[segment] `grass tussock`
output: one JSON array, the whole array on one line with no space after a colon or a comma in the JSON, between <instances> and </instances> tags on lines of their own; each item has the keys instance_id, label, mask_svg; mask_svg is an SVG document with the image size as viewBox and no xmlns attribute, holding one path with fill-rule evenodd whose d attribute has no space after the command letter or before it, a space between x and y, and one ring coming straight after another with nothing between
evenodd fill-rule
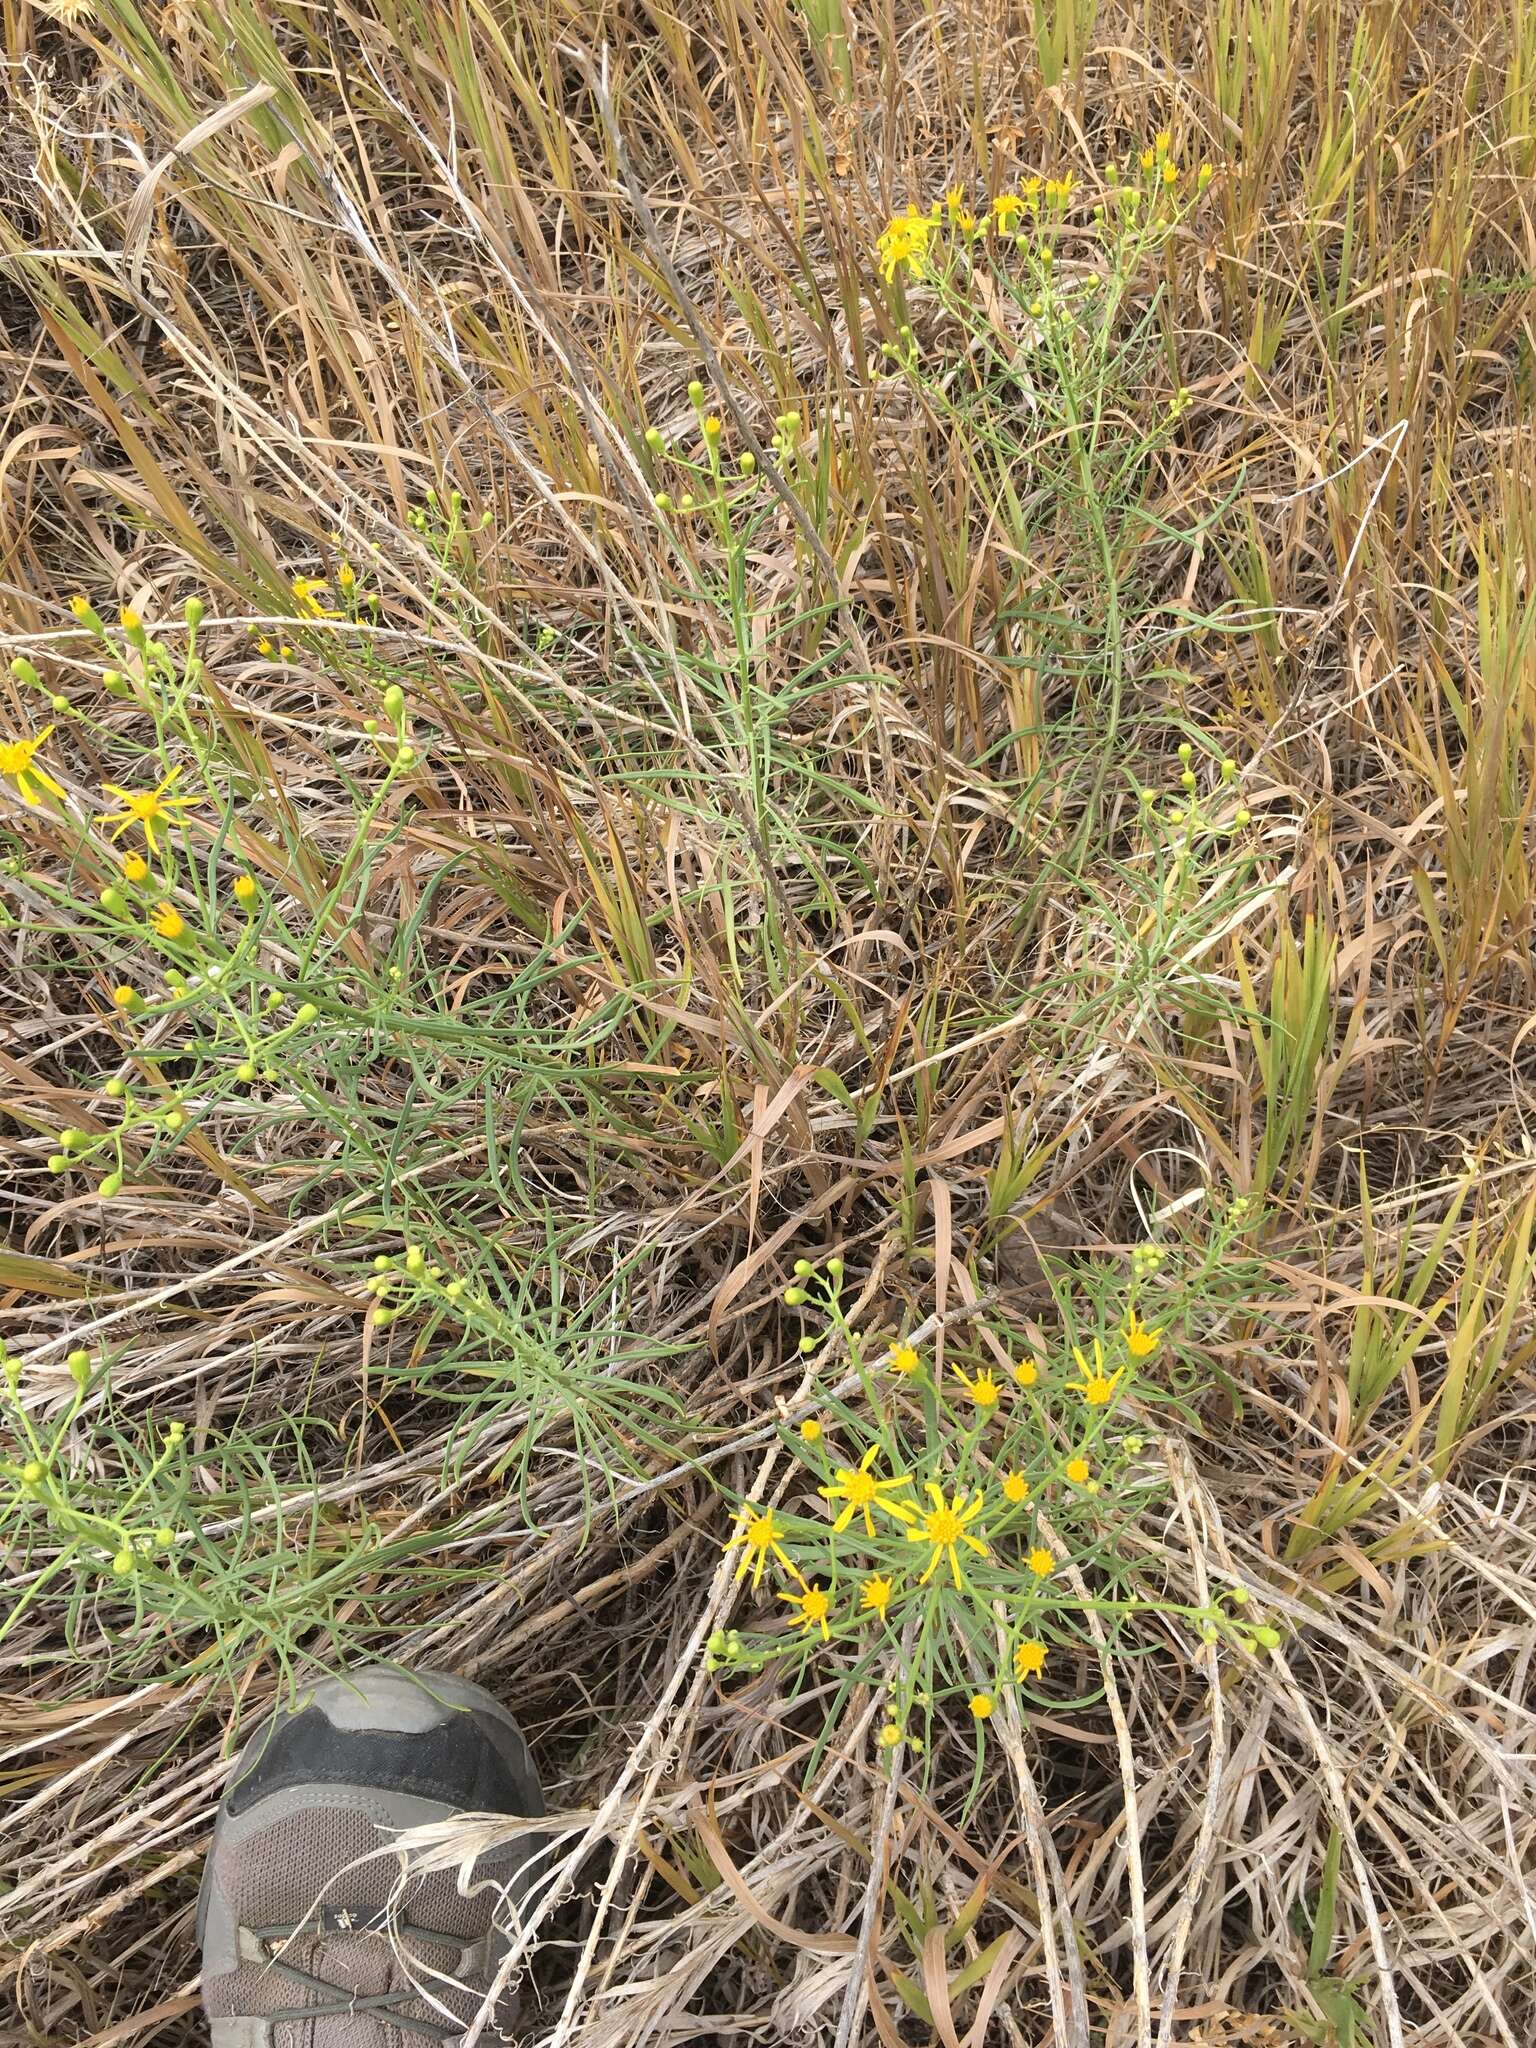
<instances>
[{"instance_id":1,"label":"grass tussock","mask_svg":"<svg viewBox=\"0 0 1536 2048\"><path fill-rule=\"evenodd\" d=\"M5 1206L0 1492L6 2038L51 2045L196 2041L194 1883L233 1738L283 1690L346 1655L461 1669L506 1693L558 1807L559 1885L517 1966L528 2038L614 2048L655 2040L1248 2043L1518 2048L1532 2036L1532 1078L1536 42L1528 9L1169 1L855 14L836 2L615 8L15 0L7 9L0 257ZM469 1821L414 1848L457 1864L484 1835Z\"/></svg>"}]
</instances>

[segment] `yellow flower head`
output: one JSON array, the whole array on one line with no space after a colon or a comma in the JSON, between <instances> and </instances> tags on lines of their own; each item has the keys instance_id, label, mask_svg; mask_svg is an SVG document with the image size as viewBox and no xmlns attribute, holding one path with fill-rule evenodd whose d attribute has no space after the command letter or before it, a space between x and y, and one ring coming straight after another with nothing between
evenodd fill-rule
<instances>
[{"instance_id":1,"label":"yellow flower head","mask_svg":"<svg viewBox=\"0 0 1536 2048\"><path fill-rule=\"evenodd\" d=\"M899 1725L893 1722L888 1722L880 1728L877 1738L880 1747L887 1749L893 1748L901 1741L902 1731Z\"/></svg>"},{"instance_id":2,"label":"yellow flower head","mask_svg":"<svg viewBox=\"0 0 1536 2048\"><path fill-rule=\"evenodd\" d=\"M1150 1328L1141 1323L1136 1311L1133 1307L1128 1311L1123 1330L1126 1346L1133 1358L1141 1358L1151 1355L1157 1348L1162 1334L1160 1328Z\"/></svg>"},{"instance_id":3,"label":"yellow flower head","mask_svg":"<svg viewBox=\"0 0 1536 2048\"><path fill-rule=\"evenodd\" d=\"M945 195L945 208L951 223L958 222L962 217L964 210L964 196L960 188L950 188Z\"/></svg>"},{"instance_id":4,"label":"yellow flower head","mask_svg":"<svg viewBox=\"0 0 1536 2048\"><path fill-rule=\"evenodd\" d=\"M915 207L909 206L906 214L893 217L877 240L880 275L891 283L902 264L919 271L926 257L928 242L937 224L935 216L918 214Z\"/></svg>"},{"instance_id":5,"label":"yellow flower head","mask_svg":"<svg viewBox=\"0 0 1536 2048\"><path fill-rule=\"evenodd\" d=\"M1027 1560L1028 1568L1037 1578L1044 1579L1054 1570L1055 1560L1050 1550L1042 1546L1037 1546L1029 1552Z\"/></svg>"},{"instance_id":6,"label":"yellow flower head","mask_svg":"<svg viewBox=\"0 0 1536 2048\"><path fill-rule=\"evenodd\" d=\"M957 1366L953 1370L966 1390L966 1395L979 1412L987 1413L996 1408L1000 1398L1001 1388L990 1368L978 1369L973 1378L967 1375L963 1369Z\"/></svg>"},{"instance_id":7,"label":"yellow flower head","mask_svg":"<svg viewBox=\"0 0 1536 2048\"><path fill-rule=\"evenodd\" d=\"M1033 1360L1023 1359L1014 1366L1012 1376L1019 1386L1027 1388L1035 1385L1039 1377L1039 1368Z\"/></svg>"},{"instance_id":8,"label":"yellow flower head","mask_svg":"<svg viewBox=\"0 0 1536 2048\"><path fill-rule=\"evenodd\" d=\"M799 1593L780 1593L778 1597L787 1602L796 1610L790 1618L790 1627L807 1629L819 1628L824 1641L831 1639L828 1621L830 1602L827 1592L812 1583Z\"/></svg>"},{"instance_id":9,"label":"yellow flower head","mask_svg":"<svg viewBox=\"0 0 1536 2048\"><path fill-rule=\"evenodd\" d=\"M1090 1477L1090 1464L1086 1458L1080 1455L1070 1459L1065 1468L1065 1475L1068 1481L1075 1485L1085 1485Z\"/></svg>"},{"instance_id":10,"label":"yellow flower head","mask_svg":"<svg viewBox=\"0 0 1536 2048\"><path fill-rule=\"evenodd\" d=\"M912 1484L909 1474L876 1479L870 1469L879 1451L879 1444L871 1444L856 1468L837 1467L834 1473L834 1484L817 1489L827 1501L841 1501L843 1505L834 1525L835 1534L845 1531L856 1515L862 1514L867 1534L873 1538L875 1531L871 1510L879 1509L900 1523L910 1523L914 1510L904 1502L885 1499L883 1495L890 1490Z\"/></svg>"},{"instance_id":11,"label":"yellow flower head","mask_svg":"<svg viewBox=\"0 0 1536 2048\"><path fill-rule=\"evenodd\" d=\"M799 1426L799 1433L803 1440L811 1444L819 1442L823 1434L823 1427L820 1421L814 1417L810 1417L801 1422Z\"/></svg>"},{"instance_id":12,"label":"yellow flower head","mask_svg":"<svg viewBox=\"0 0 1536 2048\"><path fill-rule=\"evenodd\" d=\"M913 1375L918 1371L920 1363L919 1355L913 1346L902 1343L893 1348L887 1362L888 1369L893 1373L908 1377Z\"/></svg>"},{"instance_id":13,"label":"yellow flower head","mask_svg":"<svg viewBox=\"0 0 1536 2048\"><path fill-rule=\"evenodd\" d=\"M1083 1377L1081 1382L1071 1384L1071 1390L1080 1394L1087 1406L1094 1407L1109 1405L1113 1398L1126 1369L1122 1367L1110 1376L1105 1374L1102 1342L1096 1338L1093 1343L1094 1361L1091 1369L1081 1347L1074 1347L1074 1358Z\"/></svg>"},{"instance_id":14,"label":"yellow flower head","mask_svg":"<svg viewBox=\"0 0 1536 2048\"><path fill-rule=\"evenodd\" d=\"M132 883L141 883L148 877L149 869L147 861L138 852L130 852L122 857L121 866L125 879Z\"/></svg>"},{"instance_id":15,"label":"yellow flower head","mask_svg":"<svg viewBox=\"0 0 1536 2048\"><path fill-rule=\"evenodd\" d=\"M1015 1648L1013 1660L1014 1676L1020 1683L1041 1673L1047 1656L1047 1645L1036 1639L1024 1639Z\"/></svg>"},{"instance_id":16,"label":"yellow flower head","mask_svg":"<svg viewBox=\"0 0 1536 2048\"><path fill-rule=\"evenodd\" d=\"M1150 147L1143 150L1140 154L1139 161L1142 171L1150 171L1154 166L1156 159L1154 150Z\"/></svg>"},{"instance_id":17,"label":"yellow flower head","mask_svg":"<svg viewBox=\"0 0 1536 2048\"><path fill-rule=\"evenodd\" d=\"M301 615L318 618L337 616L334 611L321 605L315 593L325 591L327 587L326 578L300 578L294 580L291 586L292 593Z\"/></svg>"},{"instance_id":18,"label":"yellow flower head","mask_svg":"<svg viewBox=\"0 0 1536 2048\"><path fill-rule=\"evenodd\" d=\"M947 1558L956 1588L963 1586L959 1547L962 1543L983 1558L989 1554L987 1545L975 1535L970 1526L984 1507L984 1494L979 1489L968 1502L963 1489L957 1488L948 1503L940 1486L928 1481L926 1489L932 1504L931 1511L921 1515L921 1527L907 1529L907 1540L929 1544L932 1553L919 1582L926 1584L942 1561Z\"/></svg>"},{"instance_id":19,"label":"yellow flower head","mask_svg":"<svg viewBox=\"0 0 1536 2048\"><path fill-rule=\"evenodd\" d=\"M1176 184L1178 177L1178 168L1176 163L1171 159L1164 162L1162 166L1162 183L1169 188Z\"/></svg>"},{"instance_id":20,"label":"yellow flower head","mask_svg":"<svg viewBox=\"0 0 1536 2048\"><path fill-rule=\"evenodd\" d=\"M1006 1500L1013 1504L1020 1504L1028 1498L1030 1491L1029 1483L1020 1472L1012 1471L1005 1475L1002 1482L1002 1491Z\"/></svg>"},{"instance_id":21,"label":"yellow flower head","mask_svg":"<svg viewBox=\"0 0 1536 2048\"><path fill-rule=\"evenodd\" d=\"M1172 146L1172 140L1171 131L1165 129L1157 132L1155 139L1155 156L1160 160L1169 156Z\"/></svg>"},{"instance_id":22,"label":"yellow flower head","mask_svg":"<svg viewBox=\"0 0 1536 2048\"><path fill-rule=\"evenodd\" d=\"M864 1581L861 1587L861 1611L871 1611L883 1619L886 1613L893 1590L893 1583L889 1577L877 1574Z\"/></svg>"},{"instance_id":23,"label":"yellow flower head","mask_svg":"<svg viewBox=\"0 0 1536 2048\"><path fill-rule=\"evenodd\" d=\"M186 929L185 918L168 899L156 905L152 920L153 928L161 938L174 942L182 936Z\"/></svg>"},{"instance_id":24,"label":"yellow flower head","mask_svg":"<svg viewBox=\"0 0 1536 2048\"><path fill-rule=\"evenodd\" d=\"M1024 211L1024 199L1017 193L1010 192L997 195L992 204L992 216L1000 231L1006 233L1011 231Z\"/></svg>"},{"instance_id":25,"label":"yellow flower head","mask_svg":"<svg viewBox=\"0 0 1536 2048\"><path fill-rule=\"evenodd\" d=\"M155 831L176 822L175 811L194 805L200 800L196 797L167 796L167 792L179 777L181 770L179 766L170 771L151 791L130 791L114 783L103 783L103 791L120 799L123 809L98 815L97 822L114 826L111 836L115 841L136 824L143 830L149 851L157 854L159 849Z\"/></svg>"},{"instance_id":26,"label":"yellow flower head","mask_svg":"<svg viewBox=\"0 0 1536 2048\"><path fill-rule=\"evenodd\" d=\"M240 874L235 880L232 886L235 899L242 905L248 905L256 899L258 892L258 886L253 877L248 874Z\"/></svg>"},{"instance_id":27,"label":"yellow flower head","mask_svg":"<svg viewBox=\"0 0 1536 2048\"><path fill-rule=\"evenodd\" d=\"M63 797L63 787L44 769L35 763L34 756L55 730L51 723L39 733L26 739L0 742L0 776L12 783L24 803L34 807L38 800L36 789L41 788Z\"/></svg>"},{"instance_id":28,"label":"yellow flower head","mask_svg":"<svg viewBox=\"0 0 1536 2048\"><path fill-rule=\"evenodd\" d=\"M970 1698L969 1707L972 1716L978 1721L984 1721L992 1715L995 1703L991 1695L986 1693L977 1693Z\"/></svg>"},{"instance_id":29,"label":"yellow flower head","mask_svg":"<svg viewBox=\"0 0 1536 2048\"><path fill-rule=\"evenodd\" d=\"M725 1552L740 1546L742 1554L735 1578L738 1583L751 1569L753 1589L759 1585L767 1558L771 1555L791 1576L803 1585L804 1580L782 1547L782 1532L771 1509L761 1509L748 1503L736 1512L737 1529L724 1545Z\"/></svg>"}]
</instances>

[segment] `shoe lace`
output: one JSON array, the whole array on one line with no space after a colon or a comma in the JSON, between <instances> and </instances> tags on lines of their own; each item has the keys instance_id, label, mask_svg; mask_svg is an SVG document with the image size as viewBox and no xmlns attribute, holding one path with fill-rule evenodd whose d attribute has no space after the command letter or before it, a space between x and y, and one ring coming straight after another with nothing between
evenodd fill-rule
<instances>
[{"instance_id":1,"label":"shoe lace","mask_svg":"<svg viewBox=\"0 0 1536 2048\"><path fill-rule=\"evenodd\" d=\"M302 1922L255 1927L241 1930L270 1950L269 1967L283 1979L331 2001L274 2010L263 2016L271 2022L295 2022L369 2014L386 2015L396 2028L441 2045L459 2039L463 2026L406 2013L403 2005L421 1996L409 1982L376 1994L361 1994L290 1961L281 1950L295 1937L331 1933L386 1933L396 1942L405 1939L460 1952L463 1944L453 1937L390 1918L383 1912L328 1908Z\"/></svg>"}]
</instances>

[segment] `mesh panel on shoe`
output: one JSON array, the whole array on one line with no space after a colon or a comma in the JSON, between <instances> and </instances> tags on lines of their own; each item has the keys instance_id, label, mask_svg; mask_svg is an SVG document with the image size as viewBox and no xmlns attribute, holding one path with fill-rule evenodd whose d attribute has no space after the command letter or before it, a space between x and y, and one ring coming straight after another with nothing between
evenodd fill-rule
<instances>
[{"instance_id":1,"label":"mesh panel on shoe","mask_svg":"<svg viewBox=\"0 0 1536 2048\"><path fill-rule=\"evenodd\" d=\"M378 1848L385 1835L363 1815L327 1807L287 1815L245 1839L238 1849L239 1882L228 1888L241 1926L291 1925L317 1901L327 1907L371 1911L386 1905L397 1880L399 1862L393 1857L376 1858L337 1876L353 1859ZM282 1951L284 1961L339 1986L325 1997L259 1962L242 1962L234 1973L204 1981L204 1995L210 2017L263 2016L274 2011L342 2002L347 1991L366 1996L421 1982L429 1986L437 2007L414 1997L402 2009L409 2016L446 2025L445 2013L467 2025L487 1988L483 1982L459 1993L436 1977L455 1974L459 1953L430 1944L399 1943L416 1967L402 1966L385 1935L329 1933L292 1939ZM473 1897L461 1896L452 1870L412 1878L397 1909L398 1919L469 1944L489 1932L497 1893L489 1889ZM278 2023L272 2048L428 2048L423 2036L396 2027L388 2014L357 2013ZM513 1873L514 1851L482 1863L478 1871Z\"/></svg>"}]
</instances>

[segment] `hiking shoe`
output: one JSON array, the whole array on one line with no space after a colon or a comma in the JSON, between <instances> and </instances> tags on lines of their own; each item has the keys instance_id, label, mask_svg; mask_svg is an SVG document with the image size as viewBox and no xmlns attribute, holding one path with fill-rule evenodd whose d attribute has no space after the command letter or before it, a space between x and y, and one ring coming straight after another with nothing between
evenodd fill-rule
<instances>
[{"instance_id":1,"label":"hiking shoe","mask_svg":"<svg viewBox=\"0 0 1536 2048\"><path fill-rule=\"evenodd\" d=\"M467 1811L535 1817L545 1810L523 1738L510 1714L486 1691L461 1679L368 1666L316 1684L267 1722L242 1753L221 1806L198 1900L203 1997L215 2048L455 2048L490 1987L513 1927L535 1886L539 1838L528 1836L479 1857L462 1888L456 1868L412 1877L402 1887L398 1858L375 1854L395 1832Z\"/></svg>"}]
</instances>

